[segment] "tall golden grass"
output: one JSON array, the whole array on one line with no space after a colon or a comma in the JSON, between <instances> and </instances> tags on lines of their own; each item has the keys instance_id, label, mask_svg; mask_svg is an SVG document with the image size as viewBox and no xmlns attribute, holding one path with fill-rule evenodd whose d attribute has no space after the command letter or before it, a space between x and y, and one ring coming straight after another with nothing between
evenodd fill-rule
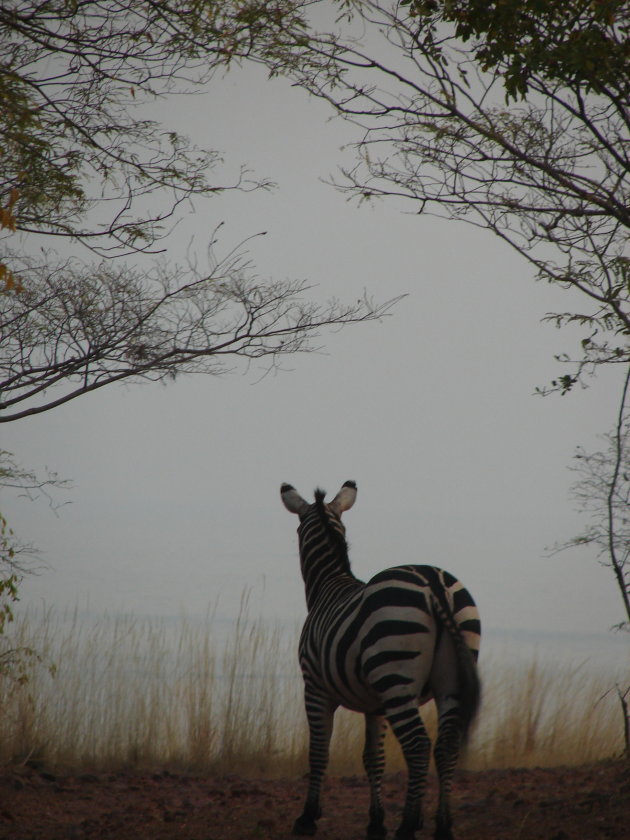
<instances>
[{"instance_id":1,"label":"tall golden grass","mask_svg":"<svg viewBox=\"0 0 630 840\"><path fill-rule=\"evenodd\" d=\"M173 770L265 776L293 776L307 770L307 732L302 700L302 685L295 657L296 634L248 617L246 598L237 623L226 626L211 616L204 622L182 619L177 622L104 615L95 620L48 611L28 612L16 621L13 643L34 648L40 655L28 665L28 681L20 685L0 676L0 762L82 770L169 768ZM471 769L587 763L613 756L623 751L622 718L614 692L605 692L612 685L579 667L558 668L534 662L521 668L491 663L483 663L484 704L462 766ZM363 717L341 710L336 717L329 772L340 775L362 772ZM394 739L387 739L388 771L405 766ZM431 733L435 730L435 711L429 706L422 712Z\"/></svg>"}]
</instances>

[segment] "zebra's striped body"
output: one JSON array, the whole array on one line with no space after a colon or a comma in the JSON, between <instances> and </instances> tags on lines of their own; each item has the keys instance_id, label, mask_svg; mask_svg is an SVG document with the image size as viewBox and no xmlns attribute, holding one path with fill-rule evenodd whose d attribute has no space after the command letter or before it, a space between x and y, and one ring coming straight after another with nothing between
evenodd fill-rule
<instances>
[{"instance_id":1,"label":"zebra's striped body","mask_svg":"<svg viewBox=\"0 0 630 840\"><path fill-rule=\"evenodd\" d=\"M314 834L320 813L319 794L326 765L334 712L339 705L363 713L366 719L364 762L371 789L370 821L368 827L369 840L386 836L380 786L384 765L383 744L386 722L390 724L402 747L409 771L407 798L396 840L411 840L422 823L421 808L431 747L417 707L434 697L438 706L439 728L434 753L440 781L440 794L435 840L452 840L451 821L448 803L451 781L460 743L464 739L480 700L476 664L480 633L479 616L472 597L457 579L441 569L429 566L406 565L384 570L365 584L352 575L340 514L351 507L356 497L356 484L347 481L333 501L326 505L319 490L314 504L307 504L289 484L281 487L284 506L300 516L299 537L301 567L305 584L308 614L300 639L299 653L305 686L305 702L310 732L310 783L304 810L294 825L294 834Z\"/></svg>"}]
</instances>

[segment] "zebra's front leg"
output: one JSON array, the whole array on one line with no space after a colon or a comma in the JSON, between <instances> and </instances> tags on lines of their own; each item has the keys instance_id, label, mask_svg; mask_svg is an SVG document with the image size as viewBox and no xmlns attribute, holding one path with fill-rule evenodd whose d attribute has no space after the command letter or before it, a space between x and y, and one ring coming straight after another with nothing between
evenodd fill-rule
<instances>
[{"instance_id":1,"label":"zebra's front leg","mask_svg":"<svg viewBox=\"0 0 630 840\"><path fill-rule=\"evenodd\" d=\"M321 787L328 761L329 747L332 730L334 711L324 698L312 695L306 690L305 695L306 710L309 728L309 786L303 812L296 820L293 827L293 834L311 836L315 834L317 829L316 821L321 815L320 797Z\"/></svg>"},{"instance_id":2,"label":"zebra's front leg","mask_svg":"<svg viewBox=\"0 0 630 840\"><path fill-rule=\"evenodd\" d=\"M407 794L402 819L393 840L414 840L416 831L423 827L422 800L425 790L429 761L431 744L415 702L415 698L410 698L410 703L387 712L387 718L401 746L408 769L408 777Z\"/></svg>"},{"instance_id":3,"label":"zebra's front leg","mask_svg":"<svg viewBox=\"0 0 630 840\"><path fill-rule=\"evenodd\" d=\"M381 783L384 770L384 755L383 744L386 726L384 716L365 714L365 746L363 754L363 761L370 786L370 800L369 821L366 836L367 840L382 840L387 833L384 823L384 810L381 797Z\"/></svg>"}]
</instances>

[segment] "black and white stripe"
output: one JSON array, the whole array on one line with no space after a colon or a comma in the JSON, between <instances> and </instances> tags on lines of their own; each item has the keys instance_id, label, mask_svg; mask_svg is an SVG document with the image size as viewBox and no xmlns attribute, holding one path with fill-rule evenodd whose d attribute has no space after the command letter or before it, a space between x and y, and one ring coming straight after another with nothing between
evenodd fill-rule
<instances>
[{"instance_id":1,"label":"black and white stripe","mask_svg":"<svg viewBox=\"0 0 630 840\"><path fill-rule=\"evenodd\" d=\"M365 714L366 727L364 764L370 784L371 800L367 838L374 840L386 836L380 787L384 768L383 739L388 722L400 743L408 768L407 797L395 840L413 840L415 831L422 827L421 803L425 788L431 745L417 708L434 697L438 711L438 736L433 750L440 784L435 840L452 840L449 798L452 777L460 746L464 741L479 704L480 688L476 665L480 638L479 614L471 595L453 575L434 566L404 565L382 571L365 584L351 572L341 515L356 501L356 483L348 481L330 503L324 503L324 492L316 490L314 504L307 503L291 485L283 484L280 492L286 508L300 517L298 532L301 568L305 585L308 614L300 639L299 652L305 687L305 702L310 734L309 762L310 766L309 788L304 809L294 826L294 834L313 835L320 815L320 789L326 767L334 712L340 706Z\"/></svg>"}]
</instances>

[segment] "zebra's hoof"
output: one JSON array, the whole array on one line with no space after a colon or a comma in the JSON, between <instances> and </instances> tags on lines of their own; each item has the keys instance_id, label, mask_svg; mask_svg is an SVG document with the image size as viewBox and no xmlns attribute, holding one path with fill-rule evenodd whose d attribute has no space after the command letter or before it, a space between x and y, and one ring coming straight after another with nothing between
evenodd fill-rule
<instances>
[{"instance_id":1,"label":"zebra's hoof","mask_svg":"<svg viewBox=\"0 0 630 840\"><path fill-rule=\"evenodd\" d=\"M423 827L422 818L417 818L413 819L405 819L401 825L398 828L394 837L394 840L415 840L416 836L416 831L420 831Z\"/></svg>"},{"instance_id":2,"label":"zebra's hoof","mask_svg":"<svg viewBox=\"0 0 630 840\"><path fill-rule=\"evenodd\" d=\"M436 817L436 822L435 831L433 837L434 840L455 840L452 831L452 821L450 815L440 817L439 813Z\"/></svg>"},{"instance_id":3,"label":"zebra's hoof","mask_svg":"<svg viewBox=\"0 0 630 840\"><path fill-rule=\"evenodd\" d=\"M387 835L387 830L383 825L378 827L368 827L366 834L366 840L383 840Z\"/></svg>"},{"instance_id":4,"label":"zebra's hoof","mask_svg":"<svg viewBox=\"0 0 630 840\"><path fill-rule=\"evenodd\" d=\"M317 828L315 821L302 817L298 817L295 822L292 831L293 835L304 836L312 836L316 834Z\"/></svg>"}]
</instances>

